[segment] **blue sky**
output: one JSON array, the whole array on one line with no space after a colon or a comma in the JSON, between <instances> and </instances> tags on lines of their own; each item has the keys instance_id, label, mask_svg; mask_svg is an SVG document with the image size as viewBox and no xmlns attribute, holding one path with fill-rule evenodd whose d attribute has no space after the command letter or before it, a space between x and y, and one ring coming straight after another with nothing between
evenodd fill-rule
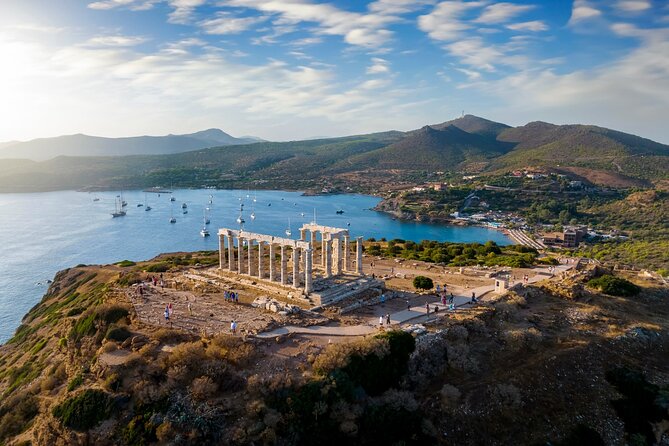
<instances>
[{"instance_id":1,"label":"blue sky","mask_svg":"<svg viewBox=\"0 0 669 446\"><path fill-rule=\"evenodd\" d=\"M429 0L322 1L309 0L1 0L0 9L0 141L82 133L104 136L185 133L215 126L236 136L254 135L275 141L414 128L455 118L463 111L515 126L538 120L560 123L588 123L614 128L669 143L669 2L656 0L445 1Z\"/></svg>"}]
</instances>

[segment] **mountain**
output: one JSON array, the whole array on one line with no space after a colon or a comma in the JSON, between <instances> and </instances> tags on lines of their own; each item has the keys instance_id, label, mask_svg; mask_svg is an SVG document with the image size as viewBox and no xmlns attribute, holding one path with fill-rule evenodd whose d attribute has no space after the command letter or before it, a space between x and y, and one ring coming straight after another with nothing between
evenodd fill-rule
<instances>
[{"instance_id":1,"label":"mountain","mask_svg":"<svg viewBox=\"0 0 669 446\"><path fill-rule=\"evenodd\" d=\"M448 170L453 169L466 162L474 162L496 157L505 153L505 145L498 142L491 138L477 134L469 133L453 125L446 125L441 129L425 126L418 130L410 132L402 139L386 147L358 156L352 161L359 165L373 166L385 169L438 170Z\"/></svg>"},{"instance_id":2,"label":"mountain","mask_svg":"<svg viewBox=\"0 0 669 446\"><path fill-rule=\"evenodd\" d=\"M3 143L0 147L0 158L15 158L30 159L40 161L49 159L59 156L110 156L167 154L187 151L210 147L256 143L257 139L245 138L236 138L218 129L210 129L186 135L148 136L113 138L99 137L80 134L38 139L25 142Z\"/></svg>"},{"instance_id":3,"label":"mountain","mask_svg":"<svg viewBox=\"0 0 669 446\"><path fill-rule=\"evenodd\" d=\"M466 132L483 136L495 138L504 131L511 128L510 126L468 114L456 119L439 124L431 125L431 127L438 130L442 130L450 126L456 127Z\"/></svg>"},{"instance_id":4,"label":"mountain","mask_svg":"<svg viewBox=\"0 0 669 446\"><path fill-rule=\"evenodd\" d=\"M163 150L169 140L175 145L168 147L179 153L124 156L61 156L44 161L0 160L0 192L93 188L138 188L171 184L182 187L248 187L251 183L277 188L307 190L360 188L371 191L380 184L396 184L400 181L423 182L426 174L441 171L451 172L455 178L462 174L503 174L511 170L533 167L541 167L572 174L596 184L620 187L669 179L669 146L626 133L589 125L558 125L536 121L516 128L468 115L461 118L407 132L394 131L345 137L297 141L226 145L232 137L215 128L189 135L170 135L160 138ZM186 142L200 146L188 152ZM153 141L152 137L139 137L141 141ZM90 142L90 138L79 134L78 138ZM16 150L13 145L4 150Z\"/></svg>"}]
</instances>

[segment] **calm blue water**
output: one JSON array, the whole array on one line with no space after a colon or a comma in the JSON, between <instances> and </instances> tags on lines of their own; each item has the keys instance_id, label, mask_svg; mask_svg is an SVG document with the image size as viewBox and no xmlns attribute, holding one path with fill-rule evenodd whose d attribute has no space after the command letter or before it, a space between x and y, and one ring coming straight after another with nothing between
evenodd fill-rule
<instances>
[{"instance_id":1,"label":"calm blue water","mask_svg":"<svg viewBox=\"0 0 669 446\"><path fill-rule=\"evenodd\" d=\"M251 220L254 193L223 190L177 190L173 193L177 201L171 204L168 194L145 194L139 191L125 192L123 196L128 203L126 217L111 218L116 193L109 192L96 195L101 201L93 202L95 195L70 191L28 194L0 194L0 343L5 342L13 333L25 313L40 300L47 287L45 283L59 270L79 264L100 264L117 262L124 259L145 260L164 252L218 249L216 233L218 227L236 228L241 198L245 205L246 230L283 236L289 222L294 237L298 236L301 224L312 220L315 208L318 223L331 226L348 227L352 236L399 238L417 241L425 239L445 241L484 242L491 239L503 245L510 242L501 232L477 227L452 227L394 220L384 214L371 211L380 199L362 195L304 196L297 192L257 191L255 207L256 221ZM203 223L203 212L209 205L212 237L202 238L199 233ZM148 212L136 205L146 198L152 210ZM177 224L169 224L170 211L177 218ZM186 202L189 214L183 215L181 205ZM338 209L346 211L341 215L335 214ZM207 204L212 194L213 205Z\"/></svg>"}]
</instances>

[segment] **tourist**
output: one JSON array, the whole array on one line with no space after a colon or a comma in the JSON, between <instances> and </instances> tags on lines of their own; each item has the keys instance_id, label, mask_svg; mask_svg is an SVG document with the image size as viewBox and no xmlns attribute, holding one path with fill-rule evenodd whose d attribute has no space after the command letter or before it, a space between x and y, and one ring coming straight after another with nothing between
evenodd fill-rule
<instances>
[{"instance_id":1,"label":"tourist","mask_svg":"<svg viewBox=\"0 0 669 446\"><path fill-rule=\"evenodd\" d=\"M454 296L452 292L451 291L449 298L449 304L453 304L454 302Z\"/></svg>"},{"instance_id":2,"label":"tourist","mask_svg":"<svg viewBox=\"0 0 669 446\"><path fill-rule=\"evenodd\" d=\"M435 307L434 312L436 316L437 314L439 310L439 309L438 305L435 305Z\"/></svg>"},{"instance_id":3,"label":"tourist","mask_svg":"<svg viewBox=\"0 0 669 446\"><path fill-rule=\"evenodd\" d=\"M455 311L455 305L452 303L450 303L448 308L450 312L451 311Z\"/></svg>"},{"instance_id":4,"label":"tourist","mask_svg":"<svg viewBox=\"0 0 669 446\"><path fill-rule=\"evenodd\" d=\"M406 300L407 310L411 311L410 310L411 308L410 305L410 301L408 299Z\"/></svg>"},{"instance_id":5,"label":"tourist","mask_svg":"<svg viewBox=\"0 0 669 446\"><path fill-rule=\"evenodd\" d=\"M426 303L426 313L428 316L430 312L430 308L429 303Z\"/></svg>"},{"instance_id":6,"label":"tourist","mask_svg":"<svg viewBox=\"0 0 669 446\"><path fill-rule=\"evenodd\" d=\"M472 304L476 303L477 301L475 292L472 292L471 301Z\"/></svg>"},{"instance_id":7,"label":"tourist","mask_svg":"<svg viewBox=\"0 0 669 446\"><path fill-rule=\"evenodd\" d=\"M380 299L380 303L383 305L385 302L385 295L383 294L381 294Z\"/></svg>"},{"instance_id":8,"label":"tourist","mask_svg":"<svg viewBox=\"0 0 669 446\"><path fill-rule=\"evenodd\" d=\"M190 302L189 301L187 306L189 314L190 315L192 316L192 307Z\"/></svg>"},{"instance_id":9,"label":"tourist","mask_svg":"<svg viewBox=\"0 0 669 446\"><path fill-rule=\"evenodd\" d=\"M234 335L236 334L237 324L235 320L232 320L230 327L232 334Z\"/></svg>"},{"instance_id":10,"label":"tourist","mask_svg":"<svg viewBox=\"0 0 669 446\"><path fill-rule=\"evenodd\" d=\"M391 324L391 320L390 315L388 312L386 315L386 324L389 325Z\"/></svg>"},{"instance_id":11,"label":"tourist","mask_svg":"<svg viewBox=\"0 0 669 446\"><path fill-rule=\"evenodd\" d=\"M441 287L438 283L436 286L436 292L439 293L440 293L441 289Z\"/></svg>"},{"instance_id":12,"label":"tourist","mask_svg":"<svg viewBox=\"0 0 669 446\"><path fill-rule=\"evenodd\" d=\"M166 305L165 311L164 309L164 314L165 322L170 324L171 326L170 315L169 309Z\"/></svg>"},{"instance_id":13,"label":"tourist","mask_svg":"<svg viewBox=\"0 0 669 446\"><path fill-rule=\"evenodd\" d=\"M173 310L172 303L169 303L168 305L168 309L170 317L173 315Z\"/></svg>"},{"instance_id":14,"label":"tourist","mask_svg":"<svg viewBox=\"0 0 669 446\"><path fill-rule=\"evenodd\" d=\"M379 326L382 328L384 324L384 319L382 315L380 316L379 317Z\"/></svg>"}]
</instances>

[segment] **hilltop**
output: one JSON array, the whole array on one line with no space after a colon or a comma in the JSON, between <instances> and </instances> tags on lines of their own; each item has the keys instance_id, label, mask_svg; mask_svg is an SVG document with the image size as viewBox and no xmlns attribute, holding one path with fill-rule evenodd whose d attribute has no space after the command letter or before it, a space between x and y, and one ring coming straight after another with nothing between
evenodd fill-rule
<instances>
[{"instance_id":1,"label":"hilltop","mask_svg":"<svg viewBox=\"0 0 669 446\"><path fill-rule=\"evenodd\" d=\"M235 138L219 129L209 129L190 134L158 136L146 136L115 138L107 138L80 134L38 139L25 142L12 142L0 143L0 158L23 158L38 161L48 160L60 156L113 156L136 155L156 155L182 152L190 150L228 145L251 144L262 140L253 137Z\"/></svg>"},{"instance_id":2,"label":"hilltop","mask_svg":"<svg viewBox=\"0 0 669 446\"><path fill-rule=\"evenodd\" d=\"M664 396L669 389L669 293L659 282L629 274L616 278L634 292L630 297L604 294L597 288L612 272L584 265L571 273L515 288L504 296L487 296L476 306L465 305L455 312L415 326L391 327L365 337L290 335L262 338L252 334L274 326L322 324L348 326L378 319L378 313L404 308L404 298L369 305L350 315L304 311L285 316L251 306L252 293L239 283L241 303L224 302L221 292L232 284L202 283L187 276L216 273L205 268L218 260L215 252L166 254L147 262L75 267L58 273L43 300L28 313L12 339L0 351L0 443L10 445L132 445L182 442L190 444L275 444L279 445L350 444L466 444L652 444L666 438L668 407ZM445 281L459 291L457 267L446 275L415 259L411 269ZM165 301L174 301L174 329L160 321ZM231 336L225 328L231 318L240 318L241 335ZM156 271L163 271L166 288L147 284ZM405 280L396 277L388 282L391 288ZM396 264L392 259L380 262L384 269ZM148 312L143 309L150 300L158 307ZM414 295L416 305L431 297ZM190 321L195 321L206 330L193 329ZM193 304L193 315L186 310L187 301ZM484 279L463 275L473 283ZM142 282L145 295L137 293Z\"/></svg>"},{"instance_id":3,"label":"hilltop","mask_svg":"<svg viewBox=\"0 0 669 446\"><path fill-rule=\"evenodd\" d=\"M407 132L392 131L345 137L283 142L270 142L246 139L243 144L219 130L209 130L188 135L108 139L79 135L12 145L0 150L3 155L37 153L42 157L65 150L80 156L61 156L32 164L0 159L0 191L34 191L75 188L138 188L172 184L181 187L244 187L264 185L269 188L376 191L388 184L425 181L438 170L452 180L464 175L494 175L515 169L537 166L553 169L576 169L587 180L610 181L612 186L667 179L669 174L669 146L636 136L594 126L580 125L557 125L540 122L514 127L469 115L457 119ZM95 153L106 153L115 150L146 153L167 152L159 155L89 156Z\"/></svg>"}]
</instances>

